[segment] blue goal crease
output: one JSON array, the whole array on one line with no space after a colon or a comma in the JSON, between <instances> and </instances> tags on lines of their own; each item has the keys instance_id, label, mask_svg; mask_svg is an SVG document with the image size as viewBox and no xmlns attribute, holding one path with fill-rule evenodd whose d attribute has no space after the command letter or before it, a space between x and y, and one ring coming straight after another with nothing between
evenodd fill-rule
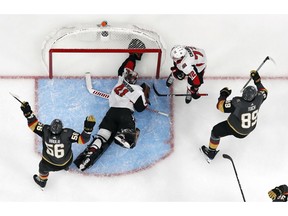
<instances>
[{"instance_id":1,"label":"blue goal crease","mask_svg":"<svg viewBox=\"0 0 288 216\"><path fill-rule=\"evenodd\" d=\"M167 156L172 152L173 145L166 144L172 140L170 118L147 110L140 113L135 112L136 125L141 131L136 147L132 149L125 149L113 143L102 156L92 167L85 171L87 173L103 175L116 175L124 173L129 173L141 170L151 166ZM53 119L58 118L62 120L65 127L70 128L81 133L86 116L93 114L96 118L96 124L92 134L96 134L98 130L99 125L109 108L108 100L93 95L88 92L86 88L85 78L78 78L60 79L54 78L53 80L47 79L38 79L38 118L42 123L49 124ZM151 109L170 114L170 98L157 96L151 88L150 97ZM98 78L92 80L93 88L103 92L109 93L118 80L113 78L109 79ZM74 159L84 150L87 145L79 145L75 143L72 147ZM160 79L156 81L157 87L161 92L168 92L164 80ZM138 82L146 82L151 86L155 79L142 79ZM41 143L37 143L39 153L42 149ZM73 163L70 168L72 170L78 170Z\"/></svg>"}]
</instances>

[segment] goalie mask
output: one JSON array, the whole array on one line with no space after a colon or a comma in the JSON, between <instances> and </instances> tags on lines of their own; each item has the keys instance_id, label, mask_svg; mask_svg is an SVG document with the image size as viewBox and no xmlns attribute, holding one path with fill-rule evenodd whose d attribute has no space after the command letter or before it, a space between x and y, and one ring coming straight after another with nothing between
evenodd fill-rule
<instances>
[{"instance_id":1,"label":"goalie mask","mask_svg":"<svg viewBox=\"0 0 288 216\"><path fill-rule=\"evenodd\" d=\"M187 52L187 50L183 47L185 46L178 45L176 46L175 46L171 49L170 56L174 61L176 61L182 59L183 59Z\"/></svg>"},{"instance_id":2,"label":"goalie mask","mask_svg":"<svg viewBox=\"0 0 288 216\"><path fill-rule=\"evenodd\" d=\"M257 94L257 91L255 87L253 86L248 86L243 90L242 97L245 101L249 101L249 102L253 100Z\"/></svg>"},{"instance_id":3,"label":"goalie mask","mask_svg":"<svg viewBox=\"0 0 288 216\"><path fill-rule=\"evenodd\" d=\"M55 119L51 122L50 127L50 131L54 134L56 135L61 133L62 129L63 129L63 125L61 120L57 119Z\"/></svg>"},{"instance_id":4,"label":"goalie mask","mask_svg":"<svg viewBox=\"0 0 288 216\"><path fill-rule=\"evenodd\" d=\"M126 82L128 82L130 84L136 84L138 77L138 73L134 71L130 70L132 69L125 68L122 76Z\"/></svg>"}]
</instances>

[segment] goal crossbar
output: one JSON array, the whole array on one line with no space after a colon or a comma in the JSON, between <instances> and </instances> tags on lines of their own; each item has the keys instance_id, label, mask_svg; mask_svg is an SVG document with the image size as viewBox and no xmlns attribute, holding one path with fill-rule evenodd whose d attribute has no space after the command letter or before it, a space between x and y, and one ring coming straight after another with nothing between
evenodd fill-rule
<instances>
[{"instance_id":1,"label":"goal crossbar","mask_svg":"<svg viewBox=\"0 0 288 216\"><path fill-rule=\"evenodd\" d=\"M102 49L104 48L99 49L95 49L73 48L53 48L49 50L49 78L52 79L53 77L53 53L157 53L157 58L156 75L156 79L158 79L160 75L161 60L162 54L162 50L160 49L134 49L136 48L130 49Z\"/></svg>"}]
</instances>

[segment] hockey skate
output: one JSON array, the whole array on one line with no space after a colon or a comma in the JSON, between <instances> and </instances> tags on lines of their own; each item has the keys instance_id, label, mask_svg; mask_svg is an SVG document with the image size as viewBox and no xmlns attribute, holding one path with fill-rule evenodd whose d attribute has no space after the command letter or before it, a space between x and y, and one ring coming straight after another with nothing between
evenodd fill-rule
<instances>
[{"instance_id":1,"label":"hockey skate","mask_svg":"<svg viewBox=\"0 0 288 216\"><path fill-rule=\"evenodd\" d=\"M191 102L192 98L196 100L200 98L201 97L198 92L198 87L197 89L193 88L193 90L191 87L191 90L187 89L187 95L185 99L185 101L187 104Z\"/></svg>"},{"instance_id":2,"label":"hockey skate","mask_svg":"<svg viewBox=\"0 0 288 216\"><path fill-rule=\"evenodd\" d=\"M200 98L201 97L198 93L194 93L191 95L194 100L195 98L195 100Z\"/></svg>"},{"instance_id":3,"label":"hockey skate","mask_svg":"<svg viewBox=\"0 0 288 216\"><path fill-rule=\"evenodd\" d=\"M167 79L166 82L166 86L169 87L173 84L174 78L172 72Z\"/></svg>"},{"instance_id":4,"label":"hockey skate","mask_svg":"<svg viewBox=\"0 0 288 216\"><path fill-rule=\"evenodd\" d=\"M35 174L33 177L34 180L36 184L38 184L43 191L45 187L47 182L47 179L43 180L37 175Z\"/></svg>"},{"instance_id":5,"label":"hockey skate","mask_svg":"<svg viewBox=\"0 0 288 216\"><path fill-rule=\"evenodd\" d=\"M120 132L117 133L114 139L115 139L115 143L119 145L129 149L134 147L136 145L138 137L139 137L140 133L140 129L138 128L136 128L136 137L134 142L130 144L127 140L126 142L126 135L129 135L129 132L124 131Z\"/></svg>"},{"instance_id":6,"label":"hockey skate","mask_svg":"<svg viewBox=\"0 0 288 216\"><path fill-rule=\"evenodd\" d=\"M186 94L187 94L185 98L186 105L187 104L189 104L190 103L192 99L192 95L189 89L188 88Z\"/></svg>"},{"instance_id":7,"label":"hockey skate","mask_svg":"<svg viewBox=\"0 0 288 216\"><path fill-rule=\"evenodd\" d=\"M217 150L212 150L203 145L200 149L200 153L201 152L204 154L205 160L209 163L213 160L219 151L220 150L215 151Z\"/></svg>"}]
</instances>

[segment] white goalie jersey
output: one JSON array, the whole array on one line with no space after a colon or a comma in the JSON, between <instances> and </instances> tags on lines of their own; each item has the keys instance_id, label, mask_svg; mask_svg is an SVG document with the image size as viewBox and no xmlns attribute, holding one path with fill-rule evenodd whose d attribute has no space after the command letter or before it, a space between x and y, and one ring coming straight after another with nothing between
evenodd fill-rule
<instances>
[{"instance_id":1,"label":"white goalie jersey","mask_svg":"<svg viewBox=\"0 0 288 216\"><path fill-rule=\"evenodd\" d=\"M110 95L109 100L109 105L110 107L121 108L127 108L134 112L135 111L135 107L136 101L138 107L143 108L145 109L148 105L148 104L144 95L142 87L138 85L128 84L130 83L126 82L122 76L119 76L118 82L117 83L114 87ZM138 111L137 107L136 111Z\"/></svg>"}]
</instances>

